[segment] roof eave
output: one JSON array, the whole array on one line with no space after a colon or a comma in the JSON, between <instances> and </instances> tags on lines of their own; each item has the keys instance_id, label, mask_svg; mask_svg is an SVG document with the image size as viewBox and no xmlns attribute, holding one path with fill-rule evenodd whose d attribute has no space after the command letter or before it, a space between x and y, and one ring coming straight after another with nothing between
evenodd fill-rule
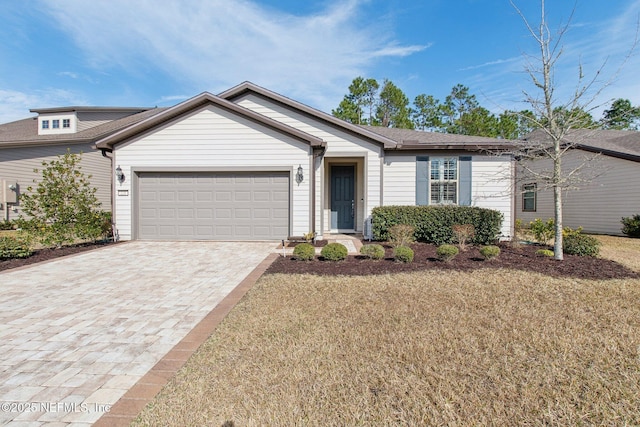
<instances>
[{"instance_id":1,"label":"roof eave","mask_svg":"<svg viewBox=\"0 0 640 427\"><path fill-rule=\"evenodd\" d=\"M398 151L416 151L439 150L455 150L472 151L476 152L489 150L502 151L508 151L513 149L513 146L502 144L482 144L460 143L447 143L425 144L417 143L419 144L398 144L395 149Z\"/></svg>"},{"instance_id":2,"label":"roof eave","mask_svg":"<svg viewBox=\"0 0 640 427\"><path fill-rule=\"evenodd\" d=\"M182 115L208 104L213 104L227 110L238 114L251 120L295 137L308 143L313 147L319 146L324 148L325 142L321 139L289 126L285 125L267 117L216 96L208 92L204 92L192 98L142 121L121 130L105 138L98 140L95 145L97 149L111 149L113 145L145 132L161 124L174 119Z\"/></svg>"}]
</instances>

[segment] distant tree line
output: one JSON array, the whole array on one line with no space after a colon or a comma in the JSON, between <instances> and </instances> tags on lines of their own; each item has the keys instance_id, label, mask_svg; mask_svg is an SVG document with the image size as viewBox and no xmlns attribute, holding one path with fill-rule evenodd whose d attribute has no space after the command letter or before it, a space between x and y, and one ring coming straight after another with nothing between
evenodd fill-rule
<instances>
[{"instance_id":1,"label":"distant tree line","mask_svg":"<svg viewBox=\"0 0 640 427\"><path fill-rule=\"evenodd\" d=\"M544 118L536 117L534 113L528 110L514 111L506 110L498 115L481 106L475 95L470 93L469 88L461 84L455 85L442 103L432 95L421 94L415 97L412 106L405 93L392 82L386 78L380 86L377 80L370 78L356 77L348 88L349 92L332 112L334 116L355 124L414 129L446 133L482 136L509 139L521 138L539 126L544 126ZM589 112L579 108L555 107L554 117L563 122L571 123L574 128L637 130L640 126L640 107L632 105L628 99L616 99L604 113L600 120L595 120Z\"/></svg>"}]
</instances>

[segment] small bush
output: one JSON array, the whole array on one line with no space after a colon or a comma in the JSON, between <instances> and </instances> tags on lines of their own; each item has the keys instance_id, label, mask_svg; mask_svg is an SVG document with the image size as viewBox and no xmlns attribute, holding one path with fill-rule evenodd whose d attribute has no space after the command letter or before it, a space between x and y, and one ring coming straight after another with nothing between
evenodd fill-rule
<instances>
[{"instance_id":1,"label":"small bush","mask_svg":"<svg viewBox=\"0 0 640 427\"><path fill-rule=\"evenodd\" d=\"M456 224L452 226L452 230L455 240L458 244L460 250L462 251L466 250L467 243L473 239L475 235L475 227L471 224Z\"/></svg>"},{"instance_id":2,"label":"small bush","mask_svg":"<svg viewBox=\"0 0 640 427\"><path fill-rule=\"evenodd\" d=\"M4 236L0 236L0 259L4 259L25 258L31 256L33 252L29 244L26 240L14 237Z\"/></svg>"},{"instance_id":3,"label":"small bush","mask_svg":"<svg viewBox=\"0 0 640 427\"><path fill-rule=\"evenodd\" d=\"M0 230L12 230L16 228L15 222L14 221L6 220L2 220L4 221L0 221Z\"/></svg>"},{"instance_id":4,"label":"small bush","mask_svg":"<svg viewBox=\"0 0 640 427\"><path fill-rule=\"evenodd\" d=\"M414 258L414 251L410 248L406 246L399 246L394 248L393 255L395 260L399 262L408 263L412 262Z\"/></svg>"},{"instance_id":5,"label":"small bush","mask_svg":"<svg viewBox=\"0 0 640 427\"><path fill-rule=\"evenodd\" d=\"M623 217L621 221L623 225L621 232L630 237L636 238L640 238L640 214L629 217Z\"/></svg>"},{"instance_id":6,"label":"small bush","mask_svg":"<svg viewBox=\"0 0 640 427\"><path fill-rule=\"evenodd\" d=\"M303 261L310 261L314 259L315 255L315 250L314 246L309 243L301 243L296 245L293 251L293 257L298 260Z\"/></svg>"},{"instance_id":7,"label":"small bush","mask_svg":"<svg viewBox=\"0 0 640 427\"><path fill-rule=\"evenodd\" d=\"M400 224L392 226L389 230L389 243L394 247L407 246L410 244L415 242L415 227L411 225L405 224Z\"/></svg>"},{"instance_id":8,"label":"small bush","mask_svg":"<svg viewBox=\"0 0 640 427\"><path fill-rule=\"evenodd\" d=\"M490 245L491 246L486 246L480 249L481 254L486 260L490 260L496 258L500 253L500 249L498 246Z\"/></svg>"},{"instance_id":9,"label":"small bush","mask_svg":"<svg viewBox=\"0 0 640 427\"><path fill-rule=\"evenodd\" d=\"M567 236L564 240L564 252L571 255L588 256L596 257L599 254L600 242L594 237L582 234L575 234Z\"/></svg>"},{"instance_id":10,"label":"small bush","mask_svg":"<svg viewBox=\"0 0 640 427\"><path fill-rule=\"evenodd\" d=\"M552 257L554 256L554 252L552 250L546 249L540 249L535 252L538 256Z\"/></svg>"},{"instance_id":11,"label":"small bush","mask_svg":"<svg viewBox=\"0 0 640 427\"><path fill-rule=\"evenodd\" d=\"M363 255L371 259L380 260L384 258L385 254L385 250L381 245L377 244L369 244L361 247L360 252Z\"/></svg>"},{"instance_id":12,"label":"small bush","mask_svg":"<svg viewBox=\"0 0 640 427\"><path fill-rule=\"evenodd\" d=\"M438 247L436 253L439 259L446 262L449 262L459 254L459 251L457 247L449 244L445 244Z\"/></svg>"},{"instance_id":13,"label":"small bush","mask_svg":"<svg viewBox=\"0 0 640 427\"><path fill-rule=\"evenodd\" d=\"M539 243L544 244L548 244L555 235L555 223L553 219L549 219L545 222L540 219L535 219L534 221L530 222L529 227L533 235L535 240Z\"/></svg>"},{"instance_id":14,"label":"small bush","mask_svg":"<svg viewBox=\"0 0 640 427\"><path fill-rule=\"evenodd\" d=\"M332 261L339 261L343 260L347 258L348 252L347 248L343 245L339 243L330 243L323 247L321 251L321 255L325 260Z\"/></svg>"}]
</instances>

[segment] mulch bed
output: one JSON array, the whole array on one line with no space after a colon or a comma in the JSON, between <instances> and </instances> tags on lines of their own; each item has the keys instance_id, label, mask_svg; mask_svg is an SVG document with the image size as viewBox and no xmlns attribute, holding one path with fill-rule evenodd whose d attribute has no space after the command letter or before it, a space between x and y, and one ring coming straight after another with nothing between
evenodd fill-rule
<instances>
[{"instance_id":1,"label":"mulch bed","mask_svg":"<svg viewBox=\"0 0 640 427\"><path fill-rule=\"evenodd\" d=\"M501 253L498 258L486 262L476 247L469 247L450 262L444 262L437 259L435 246L430 244L416 243L411 246L415 254L413 263L396 263L392 258L392 249L385 245L386 255L385 260L373 261L361 256L349 256L346 260L339 262L322 261L318 257L312 261L306 262L298 261L290 257L280 257L269 268L265 274L283 273L290 274L343 275L360 275L385 274L431 270L443 270L470 271L481 268L508 269L515 269L535 272L555 277L566 277L590 279L640 278L640 273L631 270L613 261L599 258L565 255L564 261L557 261L551 257L540 256L535 254L537 250L545 247L534 245L523 245L515 248L508 244L500 244Z\"/></svg>"},{"instance_id":2,"label":"mulch bed","mask_svg":"<svg viewBox=\"0 0 640 427\"><path fill-rule=\"evenodd\" d=\"M60 248L51 248L36 250L33 255L27 258L12 259L6 260L0 260L0 271L11 269L45 261L94 249L100 248L109 245L118 244L113 242L98 242L94 243L90 243L67 246Z\"/></svg>"}]
</instances>

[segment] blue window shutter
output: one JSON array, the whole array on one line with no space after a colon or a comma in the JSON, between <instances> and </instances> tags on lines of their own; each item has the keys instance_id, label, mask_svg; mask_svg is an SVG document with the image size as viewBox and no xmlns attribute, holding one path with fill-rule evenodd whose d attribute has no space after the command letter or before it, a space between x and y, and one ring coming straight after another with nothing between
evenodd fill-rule
<instances>
[{"instance_id":1,"label":"blue window shutter","mask_svg":"<svg viewBox=\"0 0 640 427\"><path fill-rule=\"evenodd\" d=\"M429 179L428 167L429 163L429 156L416 156L416 205L428 205L429 203L428 193Z\"/></svg>"},{"instance_id":2,"label":"blue window shutter","mask_svg":"<svg viewBox=\"0 0 640 427\"><path fill-rule=\"evenodd\" d=\"M472 200L472 156L461 156L458 161L459 167L459 205L464 206L471 206Z\"/></svg>"}]
</instances>

